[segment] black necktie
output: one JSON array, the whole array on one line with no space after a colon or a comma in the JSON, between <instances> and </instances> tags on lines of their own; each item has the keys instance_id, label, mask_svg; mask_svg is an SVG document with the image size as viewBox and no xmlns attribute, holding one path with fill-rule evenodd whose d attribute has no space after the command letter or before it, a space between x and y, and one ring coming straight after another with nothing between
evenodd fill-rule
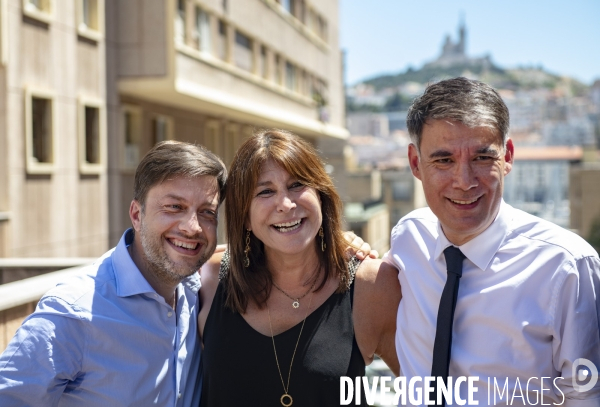
<instances>
[{"instance_id":1,"label":"black necktie","mask_svg":"<svg viewBox=\"0 0 600 407\"><path fill-rule=\"evenodd\" d=\"M450 246L443 250L447 265L447 280L442 293L438 310L436 334L434 344L432 370L431 376L436 377L442 377L444 383L447 383L451 351L452 331L453 321L459 286L459 280L462 275L462 264L465 257L458 247ZM432 401L437 402L437 390L433 392L435 399ZM445 401L442 396L442 403L437 405L445 406Z\"/></svg>"}]
</instances>

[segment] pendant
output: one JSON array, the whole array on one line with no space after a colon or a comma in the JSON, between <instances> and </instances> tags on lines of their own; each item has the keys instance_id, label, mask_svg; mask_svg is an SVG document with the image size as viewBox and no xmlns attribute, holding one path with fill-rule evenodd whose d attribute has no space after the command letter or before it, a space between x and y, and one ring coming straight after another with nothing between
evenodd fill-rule
<instances>
[{"instance_id":1,"label":"pendant","mask_svg":"<svg viewBox=\"0 0 600 407\"><path fill-rule=\"evenodd\" d=\"M283 407L289 407L292 405L293 401L292 397L288 394L286 393L281 396L280 401ZM283 400L287 400L286 399L290 401L287 403Z\"/></svg>"},{"instance_id":2,"label":"pendant","mask_svg":"<svg viewBox=\"0 0 600 407\"><path fill-rule=\"evenodd\" d=\"M297 309L300 306L299 301L297 298L292 304L293 308Z\"/></svg>"}]
</instances>

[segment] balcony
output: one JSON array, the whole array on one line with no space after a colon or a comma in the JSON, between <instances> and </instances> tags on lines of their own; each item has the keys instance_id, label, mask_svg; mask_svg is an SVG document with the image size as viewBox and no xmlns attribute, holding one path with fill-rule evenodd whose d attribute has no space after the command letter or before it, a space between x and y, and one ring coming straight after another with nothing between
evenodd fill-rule
<instances>
[{"instance_id":1,"label":"balcony","mask_svg":"<svg viewBox=\"0 0 600 407\"><path fill-rule=\"evenodd\" d=\"M116 54L119 75L118 90L120 94L182 109L189 110L256 126L285 128L305 136L346 138L348 133L343 124L343 103L340 70L330 68L341 65L341 57L338 51L307 35L262 3L248 3L243 10L231 10L227 14L201 1L152 2L143 12L132 7L124 8L119 16L119 48Z\"/></svg>"}]
</instances>

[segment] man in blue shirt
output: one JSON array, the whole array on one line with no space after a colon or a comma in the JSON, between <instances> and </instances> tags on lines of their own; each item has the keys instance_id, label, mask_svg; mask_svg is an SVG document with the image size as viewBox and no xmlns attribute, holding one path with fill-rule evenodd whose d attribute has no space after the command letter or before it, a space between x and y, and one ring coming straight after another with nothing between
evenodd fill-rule
<instances>
[{"instance_id":1,"label":"man in blue shirt","mask_svg":"<svg viewBox=\"0 0 600 407\"><path fill-rule=\"evenodd\" d=\"M200 346L197 335L198 291L200 283L196 272L215 250L218 208L222 200L226 176L226 168L217 156L200 146L174 141L158 143L142 160L135 174L134 197L129 210L133 228L126 231L117 246L85 269L81 275L50 290L40 301L35 312L26 319L0 358L0 406L112 406L198 406L200 394L193 389L200 376Z\"/></svg>"}]
</instances>

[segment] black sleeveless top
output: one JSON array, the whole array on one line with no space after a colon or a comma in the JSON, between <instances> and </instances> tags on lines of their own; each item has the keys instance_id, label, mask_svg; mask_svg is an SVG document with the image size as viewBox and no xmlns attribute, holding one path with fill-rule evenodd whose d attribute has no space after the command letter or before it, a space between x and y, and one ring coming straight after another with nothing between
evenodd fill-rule
<instances>
[{"instance_id":1,"label":"black sleeveless top","mask_svg":"<svg viewBox=\"0 0 600 407\"><path fill-rule=\"evenodd\" d=\"M246 322L240 314L225 307L226 289L222 281L218 285L204 329L202 361L203 372L201 398L201 407L240 406L282 407L280 399L284 392L276 362L271 338L256 331ZM352 301L354 286L350 280L350 289L343 294L334 293L318 308L307 317L293 362L289 388L289 393L293 400L293 407L340 406L340 376L348 376L352 378L365 375L365 364L355 339L352 316ZM302 324L300 323L274 337L282 376L286 385L291 360Z\"/></svg>"}]
</instances>

